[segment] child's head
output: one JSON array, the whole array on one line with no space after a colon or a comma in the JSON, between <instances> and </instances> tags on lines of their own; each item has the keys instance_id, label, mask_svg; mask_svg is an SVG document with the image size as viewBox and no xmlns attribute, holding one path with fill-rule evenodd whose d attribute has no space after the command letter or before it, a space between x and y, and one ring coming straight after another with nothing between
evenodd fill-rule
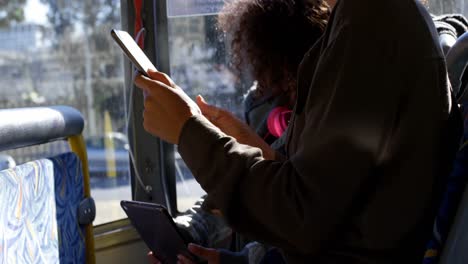
<instances>
[{"instance_id":1,"label":"child's head","mask_svg":"<svg viewBox=\"0 0 468 264\"><path fill-rule=\"evenodd\" d=\"M320 0L234 0L226 5L219 16L219 25L230 40L232 57L235 68L239 71L247 67L251 67L253 77L258 81L260 94L267 93L277 94L282 92L293 93L295 89L297 69L304 55L321 36L325 28L330 12L328 5Z\"/></svg>"}]
</instances>

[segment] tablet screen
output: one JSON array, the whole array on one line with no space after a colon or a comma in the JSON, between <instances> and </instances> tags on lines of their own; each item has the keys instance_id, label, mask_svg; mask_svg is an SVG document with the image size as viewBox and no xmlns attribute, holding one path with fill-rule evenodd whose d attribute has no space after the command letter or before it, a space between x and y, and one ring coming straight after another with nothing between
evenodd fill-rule
<instances>
[{"instance_id":1,"label":"tablet screen","mask_svg":"<svg viewBox=\"0 0 468 264\"><path fill-rule=\"evenodd\" d=\"M121 205L128 216L132 224L136 229L145 243L155 254L162 263L177 264L177 255L182 254L190 258L191 256L187 249L187 244L183 239L177 229L177 227L170 216L167 211L163 206L155 204L132 201L121 201Z\"/></svg>"}]
</instances>

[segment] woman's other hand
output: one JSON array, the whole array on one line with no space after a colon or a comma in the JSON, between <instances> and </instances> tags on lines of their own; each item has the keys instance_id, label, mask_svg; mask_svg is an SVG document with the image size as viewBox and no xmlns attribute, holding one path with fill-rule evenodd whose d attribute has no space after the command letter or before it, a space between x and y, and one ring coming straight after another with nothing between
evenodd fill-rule
<instances>
[{"instance_id":1,"label":"woman's other hand","mask_svg":"<svg viewBox=\"0 0 468 264\"><path fill-rule=\"evenodd\" d=\"M164 73L153 71L148 71L149 78L140 74L135 77L135 85L143 90L145 95L144 108L144 127L146 131L170 143L178 144L182 128L187 120L194 115L201 114L201 111L195 102L187 96L183 90L179 87Z\"/></svg>"},{"instance_id":2,"label":"woman's other hand","mask_svg":"<svg viewBox=\"0 0 468 264\"><path fill-rule=\"evenodd\" d=\"M189 244L188 249L191 253L199 257L204 260L209 264L219 264L220 262L220 254L218 250L210 248L205 248L195 244L190 243L192 244ZM195 264L195 262L194 262L185 256L181 255L178 255L178 264Z\"/></svg>"},{"instance_id":3,"label":"woman's other hand","mask_svg":"<svg viewBox=\"0 0 468 264\"><path fill-rule=\"evenodd\" d=\"M225 133L230 136L234 137L239 143L255 147L262 149L264 158L272 160L274 159L275 151L259 136L246 124L240 120L227 110L208 104L203 98L200 94L196 99L197 104L204 116Z\"/></svg>"},{"instance_id":4,"label":"woman's other hand","mask_svg":"<svg viewBox=\"0 0 468 264\"><path fill-rule=\"evenodd\" d=\"M151 264L162 264L153 253L154 252L149 251L151 252L148 252L147 257L148 255L148 262Z\"/></svg>"}]
</instances>

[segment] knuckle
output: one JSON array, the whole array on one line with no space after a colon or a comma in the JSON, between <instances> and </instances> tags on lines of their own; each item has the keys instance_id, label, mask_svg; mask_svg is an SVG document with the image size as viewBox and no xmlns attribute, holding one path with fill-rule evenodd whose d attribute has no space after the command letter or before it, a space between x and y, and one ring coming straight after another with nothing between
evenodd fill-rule
<instances>
[{"instance_id":1,"label":"knuckle","mask_svg":"<svg viewBox=\"0 0 468 264\"><path fill-rule=\"evenodd\" d=\"M170 77L167 74L163 73L162 72L162 76L169 86L170 85L172 87L177 87Z\"/></svg>"},{"instance_id":2,"label":"knuckle","mask_svg":"<svg viewBox=\"0 0 468 264\"><path fill-rule=\"evenodd\" d=\"M160 72L161 76L166 79L170 79L168 75L166 73Z\"/></svg>"}]
</instances>

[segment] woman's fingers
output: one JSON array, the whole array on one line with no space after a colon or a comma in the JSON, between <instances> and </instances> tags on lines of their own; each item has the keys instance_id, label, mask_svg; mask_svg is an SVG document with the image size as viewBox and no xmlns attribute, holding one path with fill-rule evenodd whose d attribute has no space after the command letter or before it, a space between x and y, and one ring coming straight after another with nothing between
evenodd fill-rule
<instances>
[{"instance_id":1,"label":"woman's fingers","mask_svg":"<svg viewBox=\"0 0 468 264\"><path fill-rule=\"evenodd\" d=\"M209 261L214 259L219 254L217 250L215 249L209 248L205 248L195 244L191 243L188 246L189 251L194 254L200 257Z\"/></svg>"},{"instance_id":2,"label":"woman's fingers","mask_svg":"<svg viewBox=\"0 0 468 264\"><path fill-rule=\"evenodd\" d=\"M142 89L145 94L144 108L144 121L143 125L146 131L166 141L174 144L178 144L179 137L183 126L188 119L194 115L197 115L201 113L199 108L181 89L176 86L176 88L171 87L160 81L152 79L142 75L138 75L135 80L135 85Z\"/></svg>"},{"instance_id":3,"label":"woman's fingers","mask_svg":"<svg viewBox=\"0 0 468 264\"><path fill-rule=\"evenodd\" d=\"M143 90L146 99L150 96L160 99L169 99L166 97L170 96L175 93L181 96L185 95L183 91L175 89L158 80L154 80L146 76L140 74L140 75L136 77L134 82L136 86Z\"/></svg>"},{"instance_id":4,"label":"woman's fingers","mask_svg":"<svg viewBox=\"0 0 468 264\"><path fill-rule=\"evenodd\" d=\"M170 77L164 73L162 72L150 70L148 72L149 77L154 80L157 81L161 82L165 84L170 87L175 87L174 83Z\"/></svg>"},{"instance_id":5,"label":"woman's fingers","mask_svg":"<svg viewBox=\"0 0 468 264\"><path fill-rule=\"evenodd\" d=\"M165 88L167 89L171 87L168 86L163 82L156 80L154 80L148 77L141 74L140 74L135 77L135 82L134 80L135 85L141 89L151 93L158 90L158 89Z\"/></svg>"},{"instance_id":6,"label":"woman's fingers","mask_svg":"<svg viewBox=\"0 0 468 264\"><path fill-rule=\"evenodd\" d=\"M194 262L188 258L183 255L179 255L177 256L178 258L178 264L194 264Z\"/></svg>"},{"instance_id":7,"label":"woman's fingers","mask_svg":"<svg viewBox=\"0 0 468 264\"><path fill-rule=\"evenodd\" d=\"M147 255L149 263L154 264L161 264L161 263L154 255L150 250Z\"/></svg>"},{"instance_id":8,"label":"woman's fingers","mask_svg":"<svg viewBox=\"0 0 468 264\"><path fill-rule=\"evenodd\" d=\"M155 85L155 81L141 74L140 74L136 76L134 80L134 84L139 88L143 90L148 92L154 88L151 88Z\"/></svg>"},{"instance_id":9,"label":"woman's fingers","mask_svg":"<svg viewBox=\"0 0 468 264\"><path fill-rule=\"evenodd\" d=\"M196 102L198 106L202 112L202 114L212 121L215 121L221 118L230 120L232 119L236 119L236 117L230 112L224 109L210 104L206 102L204 98L200 95L199 94L196 98Z\"/></svg>"},{"instance_id":10,"label":"woman's fingers","mask_svg":"<svg viewBox=\"0 0 468 264\"><path fill-rule=\"evenodd\" d=\"M203 115L213 122L217 120L220 116L224 114L222 109L212 105L208 104L201 95L198 95L196 98L196 102L198 106L202 112Z\"/></svg>"}]
</instances>

